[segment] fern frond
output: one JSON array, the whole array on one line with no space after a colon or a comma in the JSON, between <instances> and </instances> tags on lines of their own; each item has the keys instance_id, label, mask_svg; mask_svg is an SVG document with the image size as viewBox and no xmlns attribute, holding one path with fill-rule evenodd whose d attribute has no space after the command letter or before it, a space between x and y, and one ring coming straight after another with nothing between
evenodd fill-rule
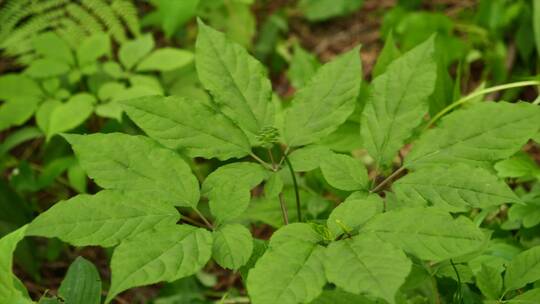
<instances>
[{"instance_id":1,"label":"fern frond","mask_svg":"<svg viewBox=\"0 0 540 304\"><path fill-rule=\"evenodd\" d=\"M83 38L89 34L87 32L80 24L69 18L65 18L60 21L59 27L55 29L56 33L74 49L79 45Z\"/></svg>"},{"instance_id":2,"label":"fern frond","mask_svg":"<svg viewBox=\"0 0 540 304\"><path fill-rule=\"evenodd\" d=\"M6 53L10 55L17 55L25 51L31 44L31 39L44 30L54 27L58 21L65 13L61 10L53 10L43 14L35 16L21 26L18 27L5 38L0 44L0 48L6 49Z\"/></svg>"},{"instance_id":3,"label":"fern frond","mask_svg":"<svg viewBox=\"0 0 540 304\"><path fill-rule=\"evenodd\" d=\"M66 6L66 11L70 17L76 21L76 24L72 23L68 24L71 26L76 26L82 28L86 31L86 35L104 32L105 30L104 26L90 13L78 4L73 3Z\"/></svg>"},{"instance_id":4,"label":"fern frond","mask_svg":"<svg viewBox=\"0 0 540 304\"><path fill-rule=\"evenodd\" d=\"M139 20L136 7L134 6L132 2L125 0L113 0L111 7L117 16L121 18L131 33L135 36L140 36L140 27Z\"/></svg>"},{"instance_id":5,"label":"fern frond","mask_svg":"<svg viewBox=\"0 0 540 304\"><path fill-rule=\"evenodd\" d=\"M101 0L82 0L82 4L88 9L104 23L107 28L109 32L115 40L121 43L127 40L125 32L123 27L121 23L117 17L109 4Z\"/></svg>"}]
</instances>

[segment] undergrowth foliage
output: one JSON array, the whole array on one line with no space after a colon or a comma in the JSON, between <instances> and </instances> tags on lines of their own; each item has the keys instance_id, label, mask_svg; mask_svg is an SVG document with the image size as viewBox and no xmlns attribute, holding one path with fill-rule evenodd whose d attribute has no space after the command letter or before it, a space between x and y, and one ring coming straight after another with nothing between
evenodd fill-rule
<instances>
[{"instance_id":1,"label":"undergrowth foliage","mask_svg":"<svg viewBox=\"0 0 540 304\"><path fill-rule=\"evenodd\" d=\"M380 61L365 104L358 103L362 82L359 48L355 48L322 66L296 94L291 104L284 108L275 99L264 67L240 46L231 42L221 33L200 22L194 60L199 78L213 101L202 101L187 97L154 95L118 101L121 108L147 136L116 133L86 135L62 134L72 147L83 169L103 190L93 195L82 194L56 204L29 224L0 239L0 303L31 303L19 280L11 273L13 250L24 236L56 238L75 246L114 247L111 262L112 278L105 303L110 303L119 293L134 287L178 279L195 274L212 260L222 267L240 272L253 304L338 303L407 303L408 290L435 272L446 272L458 282L453 300L460 304L463 274L460 270L467 265L479 265L475 271L477 285L486 300L525 303L538 298L540 289L531 288L530 283L540 280L540 245L519 253L508 265L488 255L491 232L466 216L467 212L523 202L494 172L493 164L509 159L540 130L540 107L522 102L513 104L505 102L468 103L438 119L426 120L429 109L428 100L435 90L437 75L434 36L404 54ZM319 168L328 185L349 195L323 220L312 220L306 215L310 202L303 200L296 175ZM381 181L370 176L364 163L352 156L331 151L320 143L352 115L360 115L359 137L374 162L374 171L388 178ZM283 222L267 242L253 238L246 221L251 205L251 190L262 184L271 208L279 211ZM228 161L203 180L201 184L186 159L195 157ZM392 163L406 144L413 146L392 175ZM190 224L182 220L184 213L197 213L201 221ZM208 199L208 210L202 210L198 202ZM77 260L77 268L85 269L85 260ZM293 189L295 196L285 196L286 188ZM137 61L122 62L130 69Z\"/></svg>"},{"instance_id":2,"label":"undergrowth foliage","mask_svg":"<svg viewBox=\"0 0 540 304\"><path fill-rule=\"evenodd\" d=\"M0 49L4 50L7 55L16 56L19 62L27 64L34 59L35 53L32 44L32 39L39 34L47 30L54 32L70 44L74 48L86 37L97 34L109 33L117 43L124 43L131 36L138 36L140 32L137 11L132 2L125 0L82 0L78 1L62 0L8 0L3 3L0 15L0 22L2 26L0 30Z\"/></svg>"}]
</instances>

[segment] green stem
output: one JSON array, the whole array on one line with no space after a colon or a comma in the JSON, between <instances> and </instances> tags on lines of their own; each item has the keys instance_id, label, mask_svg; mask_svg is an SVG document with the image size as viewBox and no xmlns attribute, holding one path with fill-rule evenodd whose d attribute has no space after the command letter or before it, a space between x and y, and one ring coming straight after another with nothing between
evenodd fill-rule
<instances>
[{"instance_id":1,"label":"green stem","mask_svg":"<svg viewBox=\"0 0 540 304\"><path fill-rule=\"evenodd\" d=\"M262 165L267 169L272 171L276 171L272 166L260 158L255 154L251 152L250 151L250 156Z\"/></svg>"},{"instance_id":2,"label":"green stem","mask_svg":"<svg viewBox=\"0 0 540 304\"><path fill-rule=\"evenodd\" d=\"M214 227L209 221L197 208L193 208L193 209L197 214L203 221L208 227L209 228L212 230L214 230Z\"/></svg>"},{"instance_id":3,"label":"green stem","mask_svg":"<svg viewBox=\"0 0 540 304\"><path fill-rule=\"evenodd\" d=\"M450 259L450 262L453 269L456 275L458 281L458 285L457 290L455 296L455 302L457 302L460 304L464 303L463 302L463 297L461 287L461 279L458 271L452 259Z\"/></svg>"},{"instance_id":4,"label":"green stem","mask_svg":"<svg viewBox=\"0 0 540 304\"><path fill-rule=\"evenodd\" d=\"M293 182L295 194L298 222L302 222L302 217L300 199L298 186L294 169L286 154L284 153L283 157L289 169Z\"/></svg>"},{"instance_id":5,"label":"green stem","mask_svg":"<svg viewBox=\"0 0 540 304\"><path fill-rule=\"evenodd\" d=\"M447 106L433 117L428 123L424 129L424 131L429 128L437 121L443 116L452 110L469 101L477 97L482 96L486 94L498 91L503 90L520 87L529 86L536 86L540 85L540 81L536 80L530 80L528 81L524 81L505 84L496 86L473 92L466 96Z\"/></svg>"},{"instance_id":6,"label":"green stem","mask_svg":"<svg viewBox=\"0 0 540 304\"><path fill-rule=\"evenodd\" d=\"M386 178L374 188L369 192L374 193L375 193L380 191L385 185L407 168L404 167L400 167L389 176Z\"/></svg>"},{"instance_id":7,"label":"green stem","mask_svg":"<svg viewBox=\"0 0 540 304\"><path fill-rule=\"evenodd\" d=\"M283 192L280 192L279 195L280 206L282 214L284 225L288 225L289 223L288 214L286 204L283 196Z\"/></svg>"}]
</instances>

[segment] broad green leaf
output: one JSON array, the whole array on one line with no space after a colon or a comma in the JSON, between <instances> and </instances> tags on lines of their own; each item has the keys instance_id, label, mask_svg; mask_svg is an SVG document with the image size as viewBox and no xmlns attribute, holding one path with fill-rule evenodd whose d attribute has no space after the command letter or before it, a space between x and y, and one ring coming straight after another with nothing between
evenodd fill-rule
<instances>
[{"instance_id":1,"label":"broad green leaf","mask_svg":"<svg viewBox=\"0 0 540 304\"><path fill-rule=\"evenodd\" d=\"M320 296L309 304L349 304L353 303L358 304L374 304L378 303L374 300L371 300L361 295L358 295L347 292L340 289L335 289L331 290L324 290Z\"/></svg>"},{"instance_id":2,"label":"broad green leaf","mask_svg":"<svg viewBox=\"0 0 540 304\"><path fill-rule=\"evenodd\" d=\"M525 153L519 153L514 156L508 159L503 160L498 162L494 165L494 169L497 171L497 175L501 177L519 178L520 177L532 177L540 175L540 167L531 156Z\"/></svg>"},{"instance_id":3,"label":"broad green leaf","mask_svg":"<svg viewBox=\"0 0 540 304\"><path fill-rule=\"evenodd\" d=\"M290 66L287 72L287 75L290 80L293 87L298 89L302 87L309 82L309 81L315 73L318 68L319 68L320 64L316 56L310 53L305 50L297 43L293 46L293 56L290 63Z\"/></svg>"},{"instance_id":4,"label":"broad green leaf","mask_svg":"<svg viewBox=\"0 0 540 304\"><path fill-rule=\"evenodd\" d=\"M18 126L23 124L29 119L30 119L38 107L39 99L30 97L22 97L19 99L13 99L9 101L3 103L0 107L0 131L13 126Z\"/></svg>"},{"instance_id":5,"label":"broad green leaf","mask_svg":"<svg viewBox=\"0 0 540 304\"><path fill-rule=\"evenodd\" d=\"M178 69L187 65L193 62L194 56L192 52L185 50L174 48L166 47L157 49L151 53L137 65L136 71L158 71L163 72L172 71Z\"/></svg>"},{"instance_id":6,"label":"broad green leaf","mask_svg":"<svg viewBox=\"0 0 540 304\"><path fill-rule=\"evenodd\" d=\"M54 59L58 61L65 62L71 65L74 63L73 55L69 46L66 41L59 37L55 32L49 31L41 34L32 39L32 45L34 50L41 55L47 58Z\"/></svg>"},{"instance_id":7,"label":"broad green leaf","mask_svg":"<svg viewBox=\"0 0 540 304\"><path fill-rule=\"evenodd\" d=\"M14 303L18 304L29 303L32 301L25 301L23 294L17 287L16 278L12 273L13 261L13 254L18 244L24 237L27 226L23 226L17 230L10 233L1 238L0 239L0 303Z\"/></svg>"},{"instance_id":8,"label":"broad green leaf","mask_svg":"<svg viewBox=\"0 0 540 304\"><path fill-rule=\"evenodd\" d=\"M3 130L9 127L23 124L25 122L30 118L37 109L39 102L42 98L43 93L40 88L37 82L30 78L20 74L7 74L0 77L0 101L4 101L0 106L0 130Z\"/></svg>"},{"instance_id":9,"label":"broad green leaf","mask_svg":"<svg viewBox=\"0 0 540 304\"><path fill-rule=\"evenodd\" d=\"M373 68L372 73L372 77L375 78L384 73L391 62L400 57L401 53L395 44L392 32L386 37L385 43L381 51Z\"/></svg>"},{"instance_id":10,"label":"broad green leaf","mask_svg":"<svg viewBox=\"0 0 540 304\"><path fill-rule=\"evenodd\" d=\"M168 149L161 147L149 138L141 136L134 136L118 133L104 134L80 135L67 134L63 136L71 145L81 165L87 174L100 186L107 189L114 189L128 192L144 201L151 202L158 200L179 206L195 207L199 200L199 185L196 178L180 155Z\"/></svg>"},{"instance_id":11,"label":"broad green leaf","mask_svg":"<svg viewBox=\"0 0 540 304\"><path fill-rule=\"evenodd\" d=\"M527 291L507 301L504 301L504 303L509 304L536 304L540 302L540 288L536 288Z\"/></svg>"},{"instance_id":12,"label":"broad green leaf","mask_svg":"<svg viewBox=\"0 0 540 304\"><path fill-rule=\"evenodd\" d=\"M321 67L306 85L297 92L285 116L283 135L285 142L292 147L306 145L317 141L335 131L353 112L356 104L356 99L359 93L362 72L360 58L358 54L359 48L354 49L336 58Z\"/></svg>"},{"instance_id":13,"label":"broad green leaf","mask_svg":"<svg viewBox=\"0 0 540 304\"><path fill-rule=\"evenodd\" d=\"M151 137L167 147L178 150L185 150L188 155L192 157L216 158L223 160L234 157L240 158L250 153L250 144L245 134L232 122L225 116L203 103L174 96L167 97L157 96L151 96L142 98L127 100L122 102L129 117Z\"/></svg>"},{"instance_id":14,"label":"broad green leaf","mask_svg":"<svg viewBox=\"0 0 540 304\"><path fill-rule=\"evenodd\" d=\"M0 77L0 100L10 101L11 100L18 100L22 97L31 98L29 97L38 98L44 95L38 83L32 79L26 76L19 74L7 74Z\"/></svg>"},{"instance_id":15,"label":"broad green leaf","mask_svg":"<svg viewBox=\"0 0 540 304\"><path fill-rule=\"evenodd\" d=\"M366 167L362 164L360 160L354 158L348 155L333 153L331 153L322 158L321 169L325 179L332 186L338 189L349 191L363 190L367 190L369 181Z\"/></svg>"},{"instance_id":16,"label":"broad green leaf","mask_svg":"<svg viewBox=\"0 0 540 304\"><path fill-rule=\"evenodd\" d=\"M190 19L197 14L197 7L200 1L200 0L169 1L169 0L156 0L153 4L157 6L157 11L144 15L141 21L145 25L151 22L154 23L160 23L166 37L169 38L174 34ZM156 14L154 19L151 14Z\"/></svg>"},{"instance_id":17,"label":"broad green leaf","mask_svg":"<svg viewBox=\"0 0 540 304\"><path fill-rule=\"evenodd\" d=\"M207 263L211 256L212 250L212 234L206 230L186 225L177 225L139 234L135 237L124 241L115 249L111 262L112 275L111 286L106 300L107 304L120 292L133 287L157 283L161 281L169 282L195 274Z\"/></svg>"},{"instance_id":18,"label":"broad green leaf","mask_svg":"<svg viewBox=\"0 0 540 304\"><path fill-rule=\"evenodd\" d=\"M265 253L257 262L254 268L249 272L247 288L253 304L287 304L306 303L316 298L321 292L326 281L323 268L324 254L324 247L317 244L323 239L313 230L309 224L295 223L283 227L272 236L269 247Z\"/></svg>"},{"instance_id":19,"label":"broad green leaf","mask_svg":"<svg viewBox=\"0 0 540 304\"><path fill-rule=\"evenodd\" d=\"M43 136L42 132L37 128L33 126L29 126L17 130L8 135L3 141L0 145L0 156L6 153L13 148L26 141L41 137Z\"/></svg>"},{"instance_id":20,"label":"broad green leaf","mask_svg":"<svg viewBox=\"0 0 540 304\"><path fill-rule=\"evenodd\" d=\"M69 267L67 273L58 290L58 295L67 303L90 304L101 304L101 279L95 266L89 261L79 256Z\"/></svg>"},{"instance_id":21,"label":"broad green leaf","mask_svg":"<svg viewBox=\"0 0 540 304\"><path fill-rule=\"evenodd\" d=\"M251 256L253 249L253 239L249 230L240 224L229 224L218 228L213 234L214 239L213 243L212 254L213 259L221 266L225 268L236 270L248 262Z\"/></svg>"},{"instance_id":22,"label":"broad green leaf","mask_svg":"<svg viewBox=\"0 0 540 304\"><path fill-rule=\"evenodd\" d=\"M109 35L100 33L102 34L94 34L83 40L76 50L77 59L79 67L83 67L94 63L98 59L103 56L109 55L111 50L111 46L110 39Z\"/></svg>"},{"instance_id":23,"label":"broad green leaf","mask_svg":"<svg viewBox=\"0 0 540 304\"><path fill-rule=\"evenodd\" d=\"M93 112L93 105L96 101L95 97L87 93L80 93L73 96L65 103L63 103L56 107L52 110L48 121L47 134L47 138L49 139L56 134L73 129L84 122Z\"/></svg>"},{"instance_id":24,"label":"broad green leaf","mask_svg":"<svg viewBox=\"0 0 540 304\"><path fill-rule=\"evenodd\" d=\"M503 286L503 282L501 274L499 270L493 267L483 264L481 270L476 276L476 282L478 287L484 296L485 295L488 299L496 300L500 297L502 290Z\"/></svg>"},{"instance_id":25,"label":"broad green leaf","mask_svg":"<svg viewBox=\"0 0 540 304\"><path fill-rule=\"evenodd\" d=\"M281 192L282 192L284 185L283 181L279 172L272 172L270 176L265 184L264 190L266 198L278 197Z\"/></svg>"},{"instance_id":26,"label":"broad green leaf","mask_svg":"<svg viewBox=\"0 0 540 304\"><path fill-rule=\"evenodd\" d=\"M81 194L65 201L58 202L45 212L39 215L30 225L27 230L27 235L50 237L56 237L75 246L87 246L98 245L104 247L110 247L115 245L125 238L156 228L173 225L181 218L173 206L157 201L142 201L135 196L131 197L112 190L104 190L94 195Z\"/></svg>"},{"instance_id":27,"label":"broad green leaf","mask_svg":"<svg viewBox=\"0 0 540 304\"><path fill-rule=\"evenodd\" d=\"M356 150L362 149L362 144L358 134L360 126L356 120L355 113L346 122L341 125L333 132L324 138L316 144L322 145L336 152L349 153Z\"/></svg>"},{"instance_id":28,"label":"broad green leaf","mask_svg":"<svg viewBox=\"0 0 540 304\"><path fill-rule=\"evenodd\" d=\"M530 228L540 224L540 196L524 200L524 204L516 204L510 207L508 213L508 217L510 221L520 222L526 228Z\"/></svg>"},{"instance_id":29,"label":"broad green leaf","mask_svg":"<svg viewBox=\"0 0 540 304\"><path fill-rule=\"evenodd\" d=\"M414 201L416 204L421 203L425 205L433 205L451 212L457 212L470 210L472 208L486 208L501 205L505 203L513 203L521 201L505 182L497 179L497 177L486 170L481 168L475 168L464 165L457 164L449 167L435 167L423 169L410 173L395 182L392 186L392 188L398 200L405 201Z\"/></svg>"},{"instance_id":30,"label":"broad green leaf","mask_svg":"<svg viewBox=\"0 0 540 304\"><path fill-rule=\"evenodd\" d=\"M35 117L36 123L41 130L47 135L50 123L50 119L52 114L54 110L62 105L61 101L54 99L49 99L42 103L37 110Z\"/></svg>"},{"instance_id":31,"label":"broad green leaf","mask_svg":"<svg viewBox=\"0 0 540 304\"><path fill-rule=\"evenodd\" d=\"M314 145L310 145L298 149L293 151L288 157L295 171L300 172L305 172L313 170L319 167L324 159L330 154L330 150L323 146Z\"/></svg>"},{"instance_id":32,"label":"broad green leaf","mask_svg":"<svg viewBox=\"0 0 540 304\"><path fill-rule=\"evenodd\" d=\"M411 270L412 264L402 250L380 240L373 236L359 235L351 238L331 243L326 250L325 268L325 272L329 282L333 283L338 287L344 290L355 294L366 293L378 298L383 299L390 303L395 303L394 297L396 293L405 280Z\"/></svg>"},{"instance_id":33,"label":"broad green leaf","mask_svg":"<svg viewBox=\"0 0 540 304\"><path fill-rule=\"evenodd\" d=\"M154 48L154 40L151 34L146 34L135 39L131 41L124 42L121 46L118 53L118 57L123 66L128 70L132 68Z\"/></svg>"},{"instance_id":34,"label":"broad green leaf","mask_svg":"<svg viewBox=\"0 0 540 304\"><path fill-rule=\"evenodd\" d=\"M225 165L220 167L209 175L203 183L202 188L203 195L207 196L209 200L210 211L216 218L220 222L231 220L241 215L247 209L251 196L251 189L260 183L267 177L267 172L264 167L254 163L240 162Z\"/></svg>"},{"instance_id":35,"label":"broad green leaf","mask_svg":"<svg viewBox=\"0 0 540 304\"><path fill-rule=\"evenodd\" d=\"M531 283L540 280L540 246L536 246L521 253L514 257L507 267L504 278L504 283L506 291L517 289L522 287L529 283Z\"/></svg>"},{"instance_id":36,"label":"broad green leaf","mask_svg":"<svg viewBox=\"0 0 540 304\"><path fill-rule=\"evenodd\" d=\"M443 118L439 126L426 132L418 141L405 159L405 166L412 168L437 164L467 163L474 166L486 166L493 162L510 157L520 149L540 128L540 107L526 103L511 104L504 102L484 102L474 104L467 108L456 111Z\"/></svg>"},{"instance_id":37,"label":"broad green leaf","mask_svg":"<svg viewBox=\"0 0 540 304\"><path fill-rule=\"evenodd\" d=\"M389 242L416 256L421 259L439 261L457 257L475 251L484 243L485 237L481 230L470 220L464 217L453 218L448 212L433 208L407 208L390 211L376 216L369 221L361 228L360 233L373 234L382 240Z\"/></svg>"},{"instance_id":38,"label":"broad green leaf","mask_svg":"<svg viewBox=\"0 0 540 304\"><path fill-rule=\"evenodd\" d=\"M246 132L253 144L253 139L264 127L273 126L274 122L274 107L271 102L271 85L266 75L266 71L261 63L249 55L246 50L239 45L228 40L225 35L213 29L199 21L198 26L199 32L196 44L196 66L199 78L205 88L209 90L223 113L228 116Z\"/></svg>"},{"instance_id":39,"label":"broad green leaf","mask_svg":"<svg viewBox=\"0 0 540 304\"><path fill-rule=\"evenodd\" d=\"M428 98L432 93L435 87L437 66L433 57L434 51L434 36L427 40L388 65L385 73L376 78L372 83L369 97L362 114L361 127L361 134L363 142L370 155L374 158L377 165L385 167L391 164L398 151L404 144L407 139L411 137L413 129L419 125L428 110Z\"/></svg>"},{"instance_id":40,"label":"broad green leaf","mask_svg":"<svg viewBox=\"0 0 540 304\"><path fill-rule=\"evenodd\" d=\"M326 20L331 18L348 14L353 12L361 7L365 0L301 0L298 4L299 9L309 21L321 21Z\"/></svg>"},{"instance_id":41,"label":"broad green leaf","mask_svg":"<svg viewBox=\"0 0 540 304\"><path fill-rule=\"evenodd\" d=\"M42 78L57 77L66 74L70 69L69 65L65 62L54 59L48 58L44 58L35 60L25 69L24 73L34 78Z\"/></svg>"},{"instance_id":42,"label":"broad green leaf","mask_svg":"<svg viewBox=\"0 0 540 304\"><path fill-rule=\"evenodd\" d=\"M327 226L334 237L357 230L370 219L377 214L381 213L383 211L384 203L380 197L376 195L371 195L367 196L363 193L357 192L352 194L343 202L336 207L329 216L327 220Z\"/></svg>"}]
</instances>

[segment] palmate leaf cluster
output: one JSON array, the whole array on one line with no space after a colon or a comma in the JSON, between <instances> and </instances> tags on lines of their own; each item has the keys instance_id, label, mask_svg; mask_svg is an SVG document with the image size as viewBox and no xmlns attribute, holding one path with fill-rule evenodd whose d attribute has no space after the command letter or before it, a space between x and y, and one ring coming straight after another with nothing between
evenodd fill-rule
<instances>
[{"instance_id":1,"label":"palmate leaf cluster","mask_svg":"<svg viewBox=\"0 0 540 304\"><path fill-rule=\"evenodd\" d=\"M135 37L140 35L139 21L136 8L130 0L82 0L78 1L58 0L8 0L3 3L1 7L0 21L2 25L0 32L0 47L7 55L18 57L18 61L24 64L30 63L35 57L36 50L32 43L32 39L41 33L47 31L51 31L55 33L68 43L72 47L76 47L88 36L105 33L110 34L116 42L121 43L127 41L129 37Z\"/></svg>"},{"instance_id":2,"label":"palmate leaf cluster","mask_svg":"<svg viewBox=\"0 0 540 304\"><path fill-rule=\"evenodd\" d=\"M445 116L431 128L426 125L430 97L435 89L437 74L433 37L402 55L395 52L377 63L378 76L371 83L366 103L362 108L357 99L363 86L359 48L355 48L320 67L297 93L287 108L276 102L264 67L239 45L231 42L221 33L200 22L194 62L200 81L213 98L209 101L187 97L154 95L122 100L117 104L147 136L116 133L84 135L64 134L85 171L103 190L93 195L81 195L59 202L32 222L0 240L0 303L30 303L18 280L11 272L11 256L17 243L25 236L55 237L76 246L114 247L111 262L112 276L106 302L129 288L182 278L198 273L211 259L224 268L241 271L251 303L411 303L406 300L420 284L434 275L455 277L461 286L461 280L474 279L485 300L504 300L508 303L536 303L540 295L530 284L540 280L540 247L534 246L509 259L498 259L489 253L493 244L489 231L466 216L472 210L484 210L506 204L526 204L494 173L493 164L510 159L540 130L540 107L525 103L490 102L467 105ZM304 220L292 213L294 204L287 194L285 177L290 169L296 173L320 169L326 183L349 196L323 220ZM404 157L401 172L409 171L404 177L397 179L383 196L373 186L365 163L352 156L333 151L319 144L355 114L360 114L359 140L372 158L374 171L387 174L400 150L405 144L412 144L412 150ZM263 253L257 252L255 240L247 226L255 204L275 210L289 209L289 215L283 214L285 222L270 238ZM228 161L203 179L197 179L188 160L196 157ZM193 226L181 220L188 211L199 215L208 227ZM263 184L266 203L253 201L251 190ZM279 150L278 159L267 163L259 155L267 149ZM199 209L202 199L207 200L211 223ZM133 66L129 51L119 58L126 67ZM314 202L301 201L298 207L302 212ZM271 130L273 141L263 140Z\"/></svg>"}]
</instances>

